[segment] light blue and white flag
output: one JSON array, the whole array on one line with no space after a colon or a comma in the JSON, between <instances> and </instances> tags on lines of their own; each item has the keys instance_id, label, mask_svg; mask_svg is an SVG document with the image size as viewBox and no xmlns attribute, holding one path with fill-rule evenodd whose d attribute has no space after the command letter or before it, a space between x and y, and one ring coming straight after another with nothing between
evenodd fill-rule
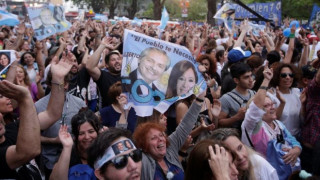
<instances>
[{"instance_id":1,"label":"light blue and white flag","mask_svg":"<svg viewBox=\"0 0 320 180\"><path fill-rule=\"evenodd\" d=\"M160 25L158 27L159 29L164 30L169 20L169 15L165 7L164 6L162 13Z\"/></svg>"},{"instance_id":2,"label":"light blue and white flag","mask_svg":"<svg viewBox=\"0 0 320 180\"><path fill-rule=\"evenodd\" d=\"M18 19L18 16L14 14L6 12L7 11L0 10L0 26L5 25L10 26L14 26L19 24L20 23Z\"/></svg>"},{"instance_id":3,"label":"light blue and white flag","mask_svg":"<svg viewBox=\"0 0 320 180\"><path fill-rule=\"evenodd\" d=\"M97 20L99 20L103 22L107 22L108 21L108 17L106 15L102 14L100 14L96 13L94 18L92 19Z\"/></svg>"}]
</instances>

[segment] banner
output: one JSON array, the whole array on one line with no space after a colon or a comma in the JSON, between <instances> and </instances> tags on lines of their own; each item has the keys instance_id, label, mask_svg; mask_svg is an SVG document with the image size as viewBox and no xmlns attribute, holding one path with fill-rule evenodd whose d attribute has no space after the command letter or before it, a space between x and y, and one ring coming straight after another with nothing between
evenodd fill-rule
<instances>
[{"instance_id":1,"label":"banner","mask_svg":"<svg viewBox=\"0 0 320 180\"><path fill-rule=\"evenodd\" d=\"M318 25L319 27L320 21L320 7L318 5L314 4L313 7L313 9L310 16L309 23L309 27L313 27L314 25Z\"/></svg>"},{"instance_id":2,"label":"banner","mask_svg":"<svg viewBox=\"0 0 320 180\"><path fill-rule=\"evenodd\" d=\"M133 106L138 116L151 116L154 108L163 114L169 107L172 104L178 100L185 98L193 94L197 95L206 90L206 83L202 75L198 70L198 65L189 50L185 47L157 39L126 29L124 36L124 40L123 59L121 75L122 79L123 91L127 96L129 106Z\"/></svg>"},{"instance_id":3,"label":"banner","mask_svg":"<svg viewBox=\"0 0 320 180\"><path fill-rule=\"evenodd\" d=\"M226 28L231 32L233 23L234 23L235 13L235 9L234 5L227 3L225 3L216 13L214 16L215 19L219 19L223 21Z\"/></svg>"},{"instance_id":4,"label":"banner","mask_svg":"<svg viewBox=\"0 0 320 180\"><path fill-rule=\"evenodd\" d=\"M281 25L281 2L279 1L275 1L277 2L260 3L256 3L248 4L247 6L258 13L259 14L267 19L274 20L272 21L276 24L274 25ZM232 6L235 10L235 18L256 18L256 16L249 12L241 6L237 4L231 4ZM217 6L217 10L219 10L221 6L221 4L218 4ZM261 21L259 21L259 24L265 24L265 22Z\"/></svg>"},{"instance_id":5,"label":"banner","mask_svg":"<svg viewBox=\"0 0 320 180\"><path fill-rule=\"evenodd\" d=\"M63 32L67 30L71 27L71 23L70 23L66 20L63 6L45 5L41 7L29 7L27 8L32 27L35 33L37 40L41 40L46 38L54 34Z\"/></svg>"},{"instance_id":6,"label":"banner","mask_svg":"<svg viewBox=\"0 0 320 180\"><path fill-rule=\"evenodd\" d=\"M6 12L7 11L1 10L0 11L0 26L6 25L9 26L14 26L19 24L20 23L18 19L18 16L14 14Z\"/></svg>"}]
</instances>

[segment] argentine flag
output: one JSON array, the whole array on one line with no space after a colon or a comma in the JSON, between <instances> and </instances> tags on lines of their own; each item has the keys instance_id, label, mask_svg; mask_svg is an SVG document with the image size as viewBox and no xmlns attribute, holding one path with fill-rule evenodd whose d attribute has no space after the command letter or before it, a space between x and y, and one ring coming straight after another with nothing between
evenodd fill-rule
<instances>
[{"instance_id":1,"label":"argentine flag","mask_svg":"<svg viewBox=\"0 0 320 180\"><path fill-rule=\"evenodd\" d=\"M162 13L160 25L158 27L159 29L164 30L166 26L168 21L169 21L169 15L165 7L164 6Z\"/></svg>"},{"instance_id":2,"label":"argentine flag","mask_svg":"<svg viewBox=\"0 0 320 180\"><path fill-rule=\"evenodd\" d=\"M10 26L14 26L19 24L18 16L14 14L6 12L7 11L0 10L0 26L5 25Z\"/></svg>"}]
</instances>

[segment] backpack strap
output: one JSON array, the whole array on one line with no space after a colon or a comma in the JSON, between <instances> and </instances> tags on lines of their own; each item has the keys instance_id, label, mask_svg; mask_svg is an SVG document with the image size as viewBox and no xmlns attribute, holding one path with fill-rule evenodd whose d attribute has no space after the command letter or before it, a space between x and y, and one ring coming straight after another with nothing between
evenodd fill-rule
<instances>
[{"instance_id":1,"label":"backpack strap","mask_svg":"<svg viewBox=\"0 0 320 180\"><path fill-rule=\"evenodd\" d=\"M244 102L242 98L240 96L233 92L230 92L226 94L229 95L232 99L238 103L240 107L241 107L241 106Z\"/></svg>"},{"instance_id":2,"label":"backpack strap","mask_svg":"<svg viewBox=\"0 0 320 180\"><path fill-rule=\"evenodd\" d=\"M255 148L252 142L250 137L249 136L247 131L245 127L245 133L247 138L249 142L251 147L254 149L255 149Z\"/></svg>"}]
</instances>

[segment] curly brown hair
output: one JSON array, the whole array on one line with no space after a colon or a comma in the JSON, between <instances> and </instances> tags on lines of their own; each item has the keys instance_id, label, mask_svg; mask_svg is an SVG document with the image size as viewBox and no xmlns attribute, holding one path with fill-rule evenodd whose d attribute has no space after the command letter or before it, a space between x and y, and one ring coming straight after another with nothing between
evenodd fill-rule
<instances>
[{"instance_id":1,"label":"curly brown hair","mask_svg":"<svg viewBox=\"0 0 320 180\"><path fill-rule=\"evenodd\" d=\"M147 135L151 129L159 130L160 131L164 133L165 133L165 127L158 123L150 122L145 122L147 123L143 123L137 126L134 132L133 137L134 142L135 140L135 145L142 150L147 153L149 152L149 145L147 139ZM170 144L167 135L165 135L166 140L166 144L167 148Z\"/></svg>"},{"instance_id":2,"label":"curly brown hair","mask_svg":"<svg viewBox=\"0 0 320 180\"><path fill-rule=\"evenodd\" d=\"M211 76L215 73L217 69L216 60L210 56L206 54L202 54L204 55L201 55L195 60L200 63L204 60L207 59L209 61L210 67L208 71L208 72Z\"/></svg>"},{"instance_id":3,"label":"curly brown hair","mask_svg":"<svg viewBox=\"0 0 320 180\"><path fill-rule=\"evenodd\" d=\"M298 68L291 64L284 63L280 63L276 65L273 72L274 72L273 77L270 83L271 88L272 87L276 87L279 86L280 80L281 76L280 78L281 70L284 68L289 68L292 72L294 76L293 78L293 82L291 87L297 86L296 85L296 83L300 80L301 76L301 70L298 69Z\"/></svg>"}]
</instances>

